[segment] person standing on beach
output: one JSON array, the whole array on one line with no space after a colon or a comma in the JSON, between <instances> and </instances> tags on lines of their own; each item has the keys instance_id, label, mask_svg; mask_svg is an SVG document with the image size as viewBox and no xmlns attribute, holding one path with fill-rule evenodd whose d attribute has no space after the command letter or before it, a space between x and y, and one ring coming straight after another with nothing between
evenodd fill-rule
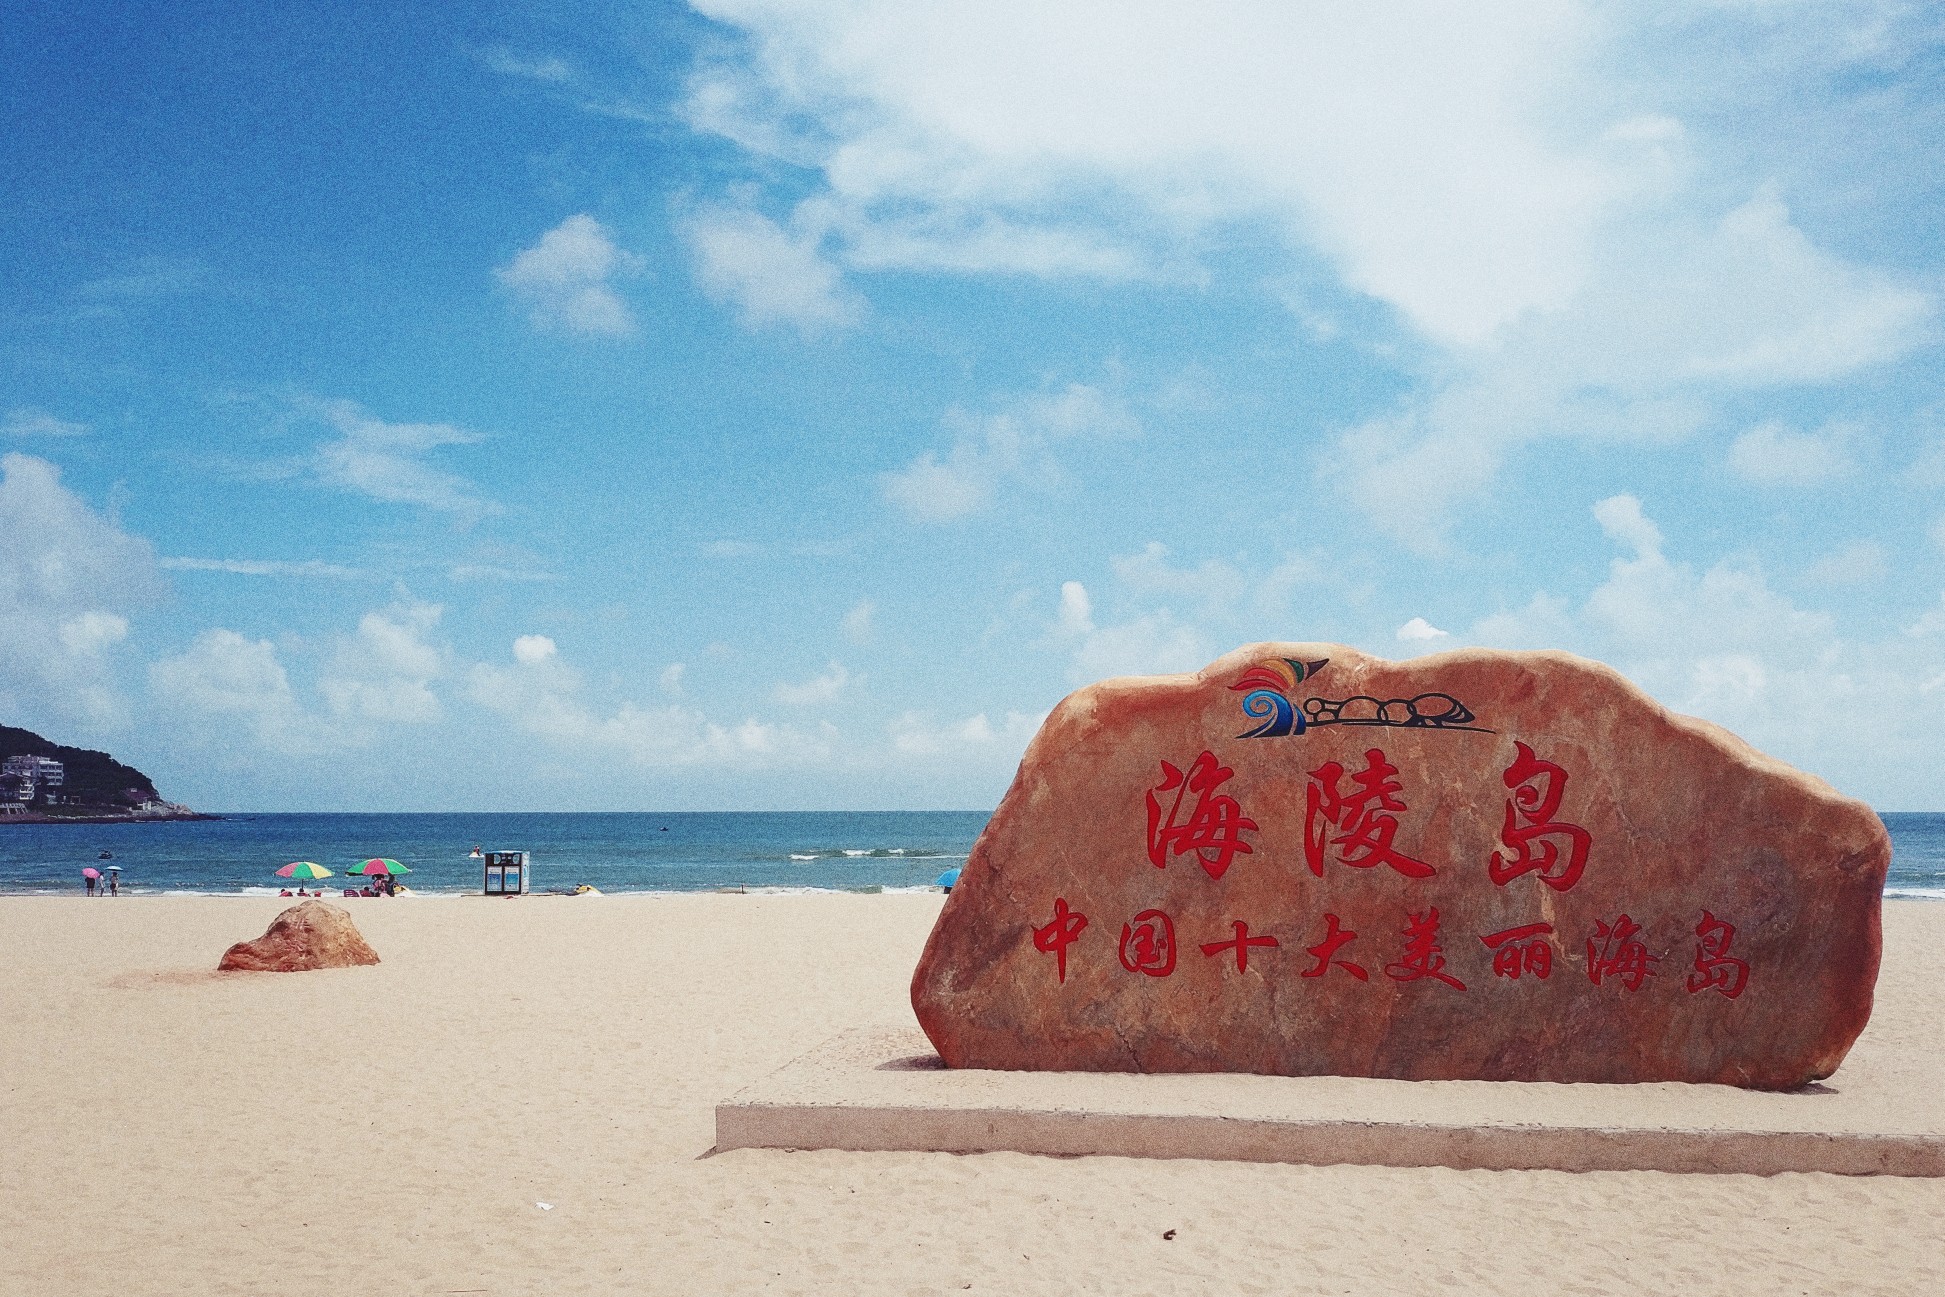
<instances>
[{"instance_id":1,"label":"person standing on beach","mask_svg":"<svg viewBox=\"0 0 1945 1297\"><path fill-rule=\"evenodd\" d=\"M84 871L84 883L87 896L92 897L96 895L96 878L92 873Z\"/></svg>"},{"instance_id":2,"label":"person standing on beach","mask_svg":"<svg viewBox=\"0 0 1945 1297\"><path fill-rule=\"evenodd\" d=\"M109 895L114 896L118 896L118 885L119 877L118 873L110 872L106 879Z\"/></svg>"}]
</instances>

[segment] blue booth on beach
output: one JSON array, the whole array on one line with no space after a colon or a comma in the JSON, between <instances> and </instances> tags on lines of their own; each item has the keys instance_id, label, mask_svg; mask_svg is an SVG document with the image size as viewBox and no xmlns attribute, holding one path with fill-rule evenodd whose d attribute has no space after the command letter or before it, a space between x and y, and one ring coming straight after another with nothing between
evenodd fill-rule
<instances>
[{"instance_id":1,"label":"blue booth on beach","mask_svg":"<svg viewBox=\"0 0 1945 1297\"><path fill-rule=\"evenodd\" d=\"M529 853L522 851L499 851L483 853L483 893L487 896L528 894L530 887Z\"/></svg>"}]
</instances>

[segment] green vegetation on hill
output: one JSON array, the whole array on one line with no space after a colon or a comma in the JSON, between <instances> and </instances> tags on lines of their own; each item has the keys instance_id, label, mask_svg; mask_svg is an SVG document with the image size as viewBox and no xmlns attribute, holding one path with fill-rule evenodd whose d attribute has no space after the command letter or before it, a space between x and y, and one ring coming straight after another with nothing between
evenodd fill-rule
<instances>
[{"instance_id":1,"label":"green vegetation on hill","mask_svg":"<svg viewBox=\"0 0 1945 1297\"><path fill-rule=\"evenodd\" d=\"M28 730L0 725L0 761L14 755L38 755L62 762L65 770L64 783L58 791L65 803L79 806L124 809L159 796L147 775L101 752L56 744Z\"/></svg>"}]
</instances>

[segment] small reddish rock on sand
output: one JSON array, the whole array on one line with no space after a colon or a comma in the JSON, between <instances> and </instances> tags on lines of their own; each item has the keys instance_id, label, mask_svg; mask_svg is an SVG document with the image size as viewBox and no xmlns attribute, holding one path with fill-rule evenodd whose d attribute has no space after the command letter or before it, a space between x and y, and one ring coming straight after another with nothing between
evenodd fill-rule
<instances>
[{"instance_id":1,"label":"small reddish rock on sand","mask_svg":"<svg viewBox=\"0 0 1945 1297\"><path fill-rule=\"evenodd\" d=\"M1890 854L1888 834L1871 808L1756 750L1716 725L1670 713L1610 668L1565 654L1469 650L1395 663L1325 644L1259 644L1235 651L1196 675L1110 680L1070 695L1046 720L945 905L912 982L916 1016L951 1067L1602 1082L1692 1081L1787 1089L1830 1075L1868 1020L1880 953L1880 897Z\"/></svg>"},{"instance_id":2,"label":"small reddish rock on sand","mask_svg":"<svg viewBox=\"0 0 1945 1297\"><path fill-rule=\"evenodd\" d=\"M284 972L378 964L380 958L365 941L344 909L315 899L289 908L279 914L261 938L237 943L228 949L219 964L219 971L251 971Z\"/></svg>"}]
</instances>

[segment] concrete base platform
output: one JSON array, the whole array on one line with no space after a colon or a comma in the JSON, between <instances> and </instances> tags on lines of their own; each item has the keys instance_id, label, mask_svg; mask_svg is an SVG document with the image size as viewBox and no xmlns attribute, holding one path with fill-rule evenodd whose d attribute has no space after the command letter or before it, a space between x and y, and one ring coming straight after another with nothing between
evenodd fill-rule
<instances>
[{"instance_id":1,"label":"concrete base platform","mask_svg":"<svg viewBox=\"0 0 1945 1297\"><path fill-rule=\"evenodd\" d=\"M1477 1169L1631 1170L1772 1174L1789 1171L1945 1177L1945 1095L1939 1058L1857 1058L1829 1081L1787 1095L1676 1083L1635 1086L1489 1082L1404 1082L1355 1078L948 1071L916 1028L847 1032L716 1107L717 1149L755 1148L1036 1153Z\"/></svg>"}]
</instances>

